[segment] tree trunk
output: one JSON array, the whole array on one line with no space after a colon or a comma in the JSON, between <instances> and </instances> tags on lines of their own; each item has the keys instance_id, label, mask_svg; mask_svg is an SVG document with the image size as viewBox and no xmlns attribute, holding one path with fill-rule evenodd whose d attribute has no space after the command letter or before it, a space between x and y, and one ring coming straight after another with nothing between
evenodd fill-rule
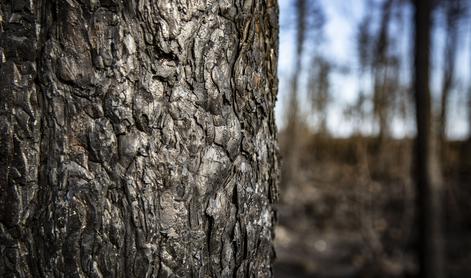
<instances>
[{"instance_id":1,"label":"tree trunk","mask_svg":"<svg viewBox=\"0 0 471 278\"><path fill-rule=\"evenodd\" d=\"M441 199L442 183L438 163L434 130L432 118L431 101L429 86L430 67L431 21L432 3L428 0L415 0L415 60L414 79L416 110L417 132L415 151L417 197L417 204L419 228L418 238L419 248L418 252L419 260L419 277L430 278L439 278L444 277L444 268L442 226L442 204Z\"/></svg>"},{"instance_id":2,"label":"tree trunk","mask_svg":"<svg viewBox=\"0 0 471 278\"><path fill-rule=\"evenodd\" d=\"M446 11L445 17L446 21L446 36L444 52L444 66L442 80L441 96L439 120L439 139L439 150L440 158L443 162L446 158L447 148L447 138L448 104L452 90L454 86L456 52L459 41L458 26L459 20L459 16L454 9L460 8L460 2L455 0L449 0L444 3Z\"/></svg>"},{"instance_id":3,"label":"tree trunk","mask_svg":"<svg viewBox=\"0 0 471 278\"><path fill-rule=\"evenodd\" d=\"M0 277L263 277L272 276L271 263L274 257L272 245L274 214L271 206L277 197L278 159L273 111L277 92L276 64L277 58L278 7L276 1L240 1L74 0L2 0L0 19Z\"/></svg>"},{"instance_id":4,"label":"tree trunk","mask_svg":"<svg viewBox=\"0 0 471 278\"><path fill-rule=\"evenodd\" d=\"M287 102L288 106L286 110L286 126L281 139L281 145L284 152L283 155L283 159L284 165L282 175L282 190L285 191L288 186L295 185L298 183L297 174L299 155L299 140L298 140L301 122L299 103L298 102L299 79L302 69L302 61L304 49L304 43L306 38L307 26L307 12L309 9L309 2L306 0L295 0L294 5L296 20L296 56L294 64L294 69L290 81L290 86L289 97Z\"/></svg>"},{"instance_id":5,"label":"tree trunk","mask_svg":"<svg viewBox=\"0 0 471 278\"><path fill-rule=\"evenodd\" d=\"M393 4L393 0L388 0L383 3L382 10L381 21L375 49L375 56L373 65L374 87L374 97L373 101L374 109L374 114L377 119L379 131L378 138L379 147L381 156L383 152L385 141L389 137L390 129L389 123L390 121L390 117L389 112L391 103L390 102L392 92L387 90L388 77L388 73L390 65L389 56L390 40L388 32L389 28L392 8Z\"/></svg>"}]
</instances>

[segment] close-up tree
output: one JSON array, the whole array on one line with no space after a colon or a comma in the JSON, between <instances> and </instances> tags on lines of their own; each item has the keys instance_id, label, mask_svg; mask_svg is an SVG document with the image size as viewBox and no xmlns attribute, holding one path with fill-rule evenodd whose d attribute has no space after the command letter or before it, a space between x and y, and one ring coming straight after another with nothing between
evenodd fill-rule
<instances>
[{"instance_id":1,"label":"close-up tree","mask_svg":"<svg viewBox=\"0 0 471 278\"><path fill-rule=\"evenodd\" d=\"M277 91L278 25L278 6L276 1L256 1L90 0L0 0L0 277L272 277L273 245L275 213L272 207L278 196L277 185L279 168L274 110Z\"/></svg>"}]
</instances>

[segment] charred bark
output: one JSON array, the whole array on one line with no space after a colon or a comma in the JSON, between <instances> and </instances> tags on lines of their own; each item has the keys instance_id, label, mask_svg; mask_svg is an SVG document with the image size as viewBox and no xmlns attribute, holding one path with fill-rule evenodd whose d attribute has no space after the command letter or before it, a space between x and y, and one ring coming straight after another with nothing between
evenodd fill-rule
<instances>
[{"instance_id":1,"label":"charred bark","mask_svg":"<svg viewBox=\"0 0 471 278\"><path fill-rule=\"evenodd\" d=\"M278 159L273 111L277 92L276 63L277 55L278 9L276 1L259 1L53 0L0 1L0 142L0 277L272 277L271 263L273 258L272 244L274 215L272 204L277 198Z\"/></svg>"}]
</instances>

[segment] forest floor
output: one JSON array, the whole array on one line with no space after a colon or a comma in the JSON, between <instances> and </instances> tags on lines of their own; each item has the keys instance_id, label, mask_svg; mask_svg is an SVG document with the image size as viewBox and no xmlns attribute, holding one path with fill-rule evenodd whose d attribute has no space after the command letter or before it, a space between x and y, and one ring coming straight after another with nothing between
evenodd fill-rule
<instances>
[{"instance_id":1,"label":"forest floor","mask_svg":"<svg viewBox=\"0 0 471 278\"><path fill-rule=\"evenodd\" d=\"M275 277L414 277L417 270L414 248L415 227L414 196L413 184L409 174L410 161L401 161L400 153L409 154L410 147L391 146L397 153L390 153L389 164L380 166L388 170L387 174L376 169L378 162L369 156L366 165L344 158L338 154L328 154L321 158L313 156L300 158L295 182L282 186L281 200L277 208L278 214L275 243L277 258L275 266ZM467 182L462 178L452 182L448 182L446 215L451 217L446 224L447 236L447 267L448 277L471 277L471 249L470 208L471 190L463 190ZM308 154L316 151L307 146L300 153Z\"/></svg>"}]
</instances>

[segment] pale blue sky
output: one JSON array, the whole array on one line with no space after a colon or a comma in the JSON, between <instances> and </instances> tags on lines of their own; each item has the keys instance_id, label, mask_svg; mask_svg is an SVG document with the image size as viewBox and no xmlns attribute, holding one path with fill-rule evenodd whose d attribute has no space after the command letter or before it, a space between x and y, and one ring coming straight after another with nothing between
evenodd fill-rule
<instances>
[{"instance_id":1,"label":"pale blue sky","mask_svg":"<svg viewBox=\"0 0 471 278\"><path fill-rule=\"evenodd\" d=\"M357 24L363 15L365 8L362 0L351 1L339 0L319 0L326 15L326 23L324 28L325 40L321 48L324 54L337 64L354 67L356 63L356 54L355 37ZM296 35L294 26L295 14L293 8L293 0L279 0L280 10L280 51L278 68L279 80L279 94L276 109L276 117L279 127L283 126L285 104L288 100L289 88L288 82L293 69L296 45L295 40ZM354 102L359 90L359 82L356 71L352 70L350 74L333 73L331 77L331 93L334 100L328 112L328 127L333 134L339 136L348 136L352 130L353 126L343 115L343 111L348 104ZM463 104L464 93L456 93L450 102L451 108L448 134L453 137L462 137L467 134L466 111ZM469 49L469 43L466 38L462 43L457 65L463 76L468 76L469 61L468 52L463 49ZM393 133L398 136L412 133L414 129L414 122L405 123L395 119L393 123ZM436 40L437 52L434 56L433 64L438 65L442 62L439 53L443 39L439 35ZM438 71L433 78L432 88L437 92L440 85L440 75ZM305 113L308 107L305 93L301 88L300 95L301 105ZM370 122L364 122L363 131L370 132L375 129ZM403 47L409 47L406 40ZM468 80L462 78L462 85ZM306 83L301 80L301 86ZM366 8L373 10L370 6ZM404 33L410 30L403 30Z\"/></svg>"}]
</instances>

